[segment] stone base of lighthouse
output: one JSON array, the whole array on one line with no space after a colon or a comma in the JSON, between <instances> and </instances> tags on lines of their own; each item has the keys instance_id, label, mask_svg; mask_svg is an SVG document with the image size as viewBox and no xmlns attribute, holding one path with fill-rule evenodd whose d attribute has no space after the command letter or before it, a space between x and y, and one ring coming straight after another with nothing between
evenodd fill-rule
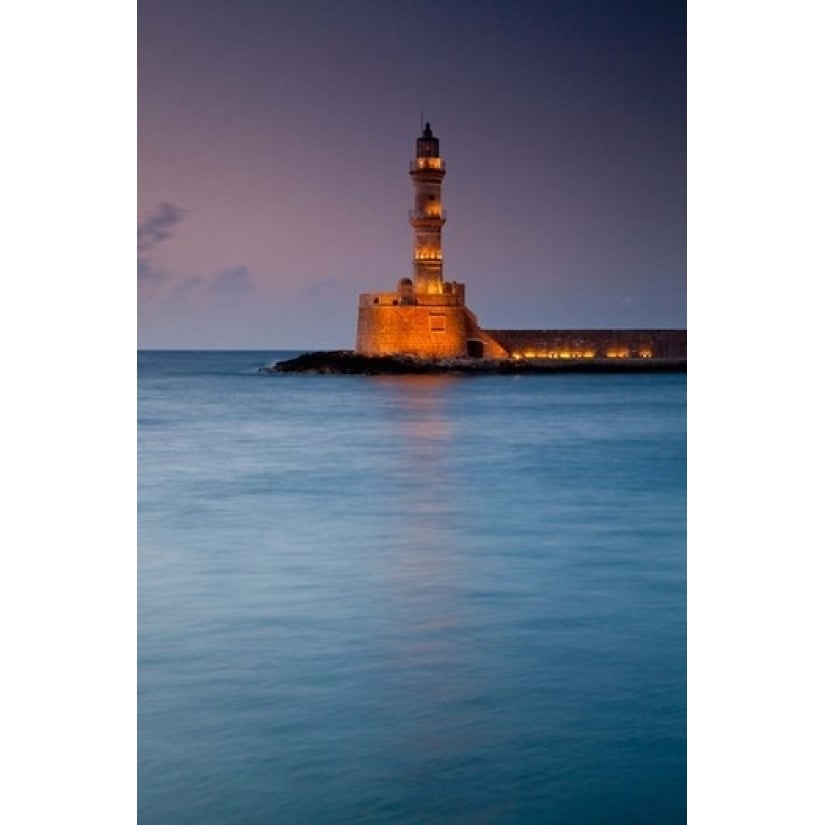
<instances>
[{"instance_id":1,"label":"stone base of lighthouse","mask_svg":"<svg viewBox=\"0 0 825 825\"><path fill-rule=\"evenodd\" d=\"M423 306L359 305L356 352L366 355L412 355L420 357L450 358L467 356L467 338L464 307L446 306Z\"/></svg>"},{"instance_id":2,"label":"stone base of lighthouse","mask_svg":"<svg viewBox=\"0 0 825 825\"><path fill-rule=\"evenodd\" d=\"M410 355L423 358L460 358L470 356L492 358L507 357L507 352L490 336L478 327L476 316L464 306L464 284L443 283L443 294L412 294L408 279L402 279L396 292L361 294L359 300L356 352L365 355Z\"/></svg>"}]
</instances>

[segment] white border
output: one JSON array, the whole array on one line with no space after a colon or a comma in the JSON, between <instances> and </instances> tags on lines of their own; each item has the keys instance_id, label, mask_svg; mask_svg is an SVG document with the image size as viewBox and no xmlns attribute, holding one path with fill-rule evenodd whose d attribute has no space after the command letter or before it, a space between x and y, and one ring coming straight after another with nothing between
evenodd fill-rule
<instances>
[{"instance_id":1,"label":"white border","mask_svg":"<svg viewBox=\"0 0 825 825\"><path fill-rule=\"evenodd\" d=\"M821 529L818 523L823 409L819 397L820 303L816 286L823 273L821 252L823 171L822 54L823 13L821 3L714 2L689 0L688 148L689 402L688 707L689 821L699 823L824 822L825 808L820 786L824 683L821 674Z\"/></svg>"},{"instance_id":2,"label":"white border","mask_svg":"<svg viewBox=\"0 0 825 825\"><path fill-rule=\"evenodd\" d=\"M133 4L86 0L78 3L5 4L0 12L0 64L3 80L4 216L3 317L4 385L2 448L5 487L0 581L4 660L2 715L3 792L0 796L0 822L131 822L136 816L135 384L135 294L134 251L136 127L136 24Z\"/></svg>"}]
</instances>

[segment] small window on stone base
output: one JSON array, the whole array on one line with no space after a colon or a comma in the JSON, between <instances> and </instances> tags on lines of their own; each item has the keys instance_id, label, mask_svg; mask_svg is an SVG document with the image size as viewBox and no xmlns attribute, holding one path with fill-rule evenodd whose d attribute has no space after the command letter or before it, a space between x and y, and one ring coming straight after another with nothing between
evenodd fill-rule
<instances>
[{"instance_id":1,"label":"small window on stone base","mask_svg":"<svg viewBox=\"0 0 825 825\"><path fill-rule=\"evenodd\" d=\"M431 332L437 332L441 333L446 332L446 315L442 313L430 313L430 328Z\"/></svg>"}]
</instances>

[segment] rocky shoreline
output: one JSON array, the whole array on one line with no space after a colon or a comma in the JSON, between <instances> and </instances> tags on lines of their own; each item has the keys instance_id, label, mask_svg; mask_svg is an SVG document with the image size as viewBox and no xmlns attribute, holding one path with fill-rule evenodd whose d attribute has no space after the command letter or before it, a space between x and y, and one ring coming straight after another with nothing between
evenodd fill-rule
<instances>
[{"instance_id":1,"label":"rocky shoreline","mask_svg":"<svg viewBox=\"0 0 825 825\"><path fill-rule=\"evenodd\" d=\"M684 373L687 369L686 359L601 359L597 358L579 359L504 359L500 360L471 358L432 359L409 356L368 356L349 351L321 351L308 353L258 369L259 373L289 373L361 375L454 374L546 374L573 373Z\"/></svg>"}]
</instances>

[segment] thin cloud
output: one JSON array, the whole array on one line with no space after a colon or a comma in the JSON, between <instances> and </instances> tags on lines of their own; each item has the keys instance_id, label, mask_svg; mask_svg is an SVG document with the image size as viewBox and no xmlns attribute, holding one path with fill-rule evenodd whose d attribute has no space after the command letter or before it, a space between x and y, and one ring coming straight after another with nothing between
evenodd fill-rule
<instances>
[{"instance_id":1,"label":"thin cloud","mask_svg":"<svg viewBox=\"0 0 825 825\"><path fill-rule=\"evenodd\" d=\"M337 292L342 288L343 284L341 279L329 277L331 278L320 279L311 281L305 285L301 291L302 295L306 297L315 298Z\"/></svg>"},{"instance_id":2,"label":"thin cloud","mask_svg":"<svg viewBox=\"0 0 825 825\"><path fill-rule=\"evenodd\" d=\"M253 286L248 268L244 266L236 266L215 273L208 277L198 275L190 277L178 284L174 290L175 297L179 299L191 298L211 300L215 298L233 296L253 291Z\"/></svg>"},{"instance_id":3,"label":"thin cloud","mask_svg":"<svg viewBox=\"0 0 825 825\"><path fill-rule=\"evenodd\" d=\"M248 270L245 266L238 266L219 272L212 276L209 283L210 288L215 292L220 293L238 293L251 291L252 287Z\"/></svg>"},{"instance_id":4,"label":"thin cloud","mask_svg":"<svg viewBox=\"0 0 825 825\"><path fill-rule=\"evenodd\" d=\"M181 221L187 211L169 202L163 202L137 227L138 252L144 254L139 254L137 272L138 284L148 288L148 294L157 293L154 288L172 280L172 295L177 299L211 300L218 297L226 297L251 292L254 287L247 267L238 265L217 272L209 276L196 275L182 280L161 269L155 267L147 254L159 244L171 236L174 226Z\"/></svg>"},{"instance_id":5,"label":"thin cloud","mask_svg":"<svg viewBox=\"0 0 825 825\"><path fill-rule=\"evenodd\" d=\"M169 279L169 274L154 267L146 257L138 257L137 264L137 276L139 284L151 284L158 285Z\"/></svg>"},{"instance_id":6,"label":"thin cloud","mask_svg":"<svg viewBox=\"0 0 825 825\"><path fill-rule=\"evenodd\" d=\"M169 202L164 202L145 220L137 226L137 247L139 252L146 252L169 237L173 226L181 220L186 211Z\"/></svg>"}]
</instances>

